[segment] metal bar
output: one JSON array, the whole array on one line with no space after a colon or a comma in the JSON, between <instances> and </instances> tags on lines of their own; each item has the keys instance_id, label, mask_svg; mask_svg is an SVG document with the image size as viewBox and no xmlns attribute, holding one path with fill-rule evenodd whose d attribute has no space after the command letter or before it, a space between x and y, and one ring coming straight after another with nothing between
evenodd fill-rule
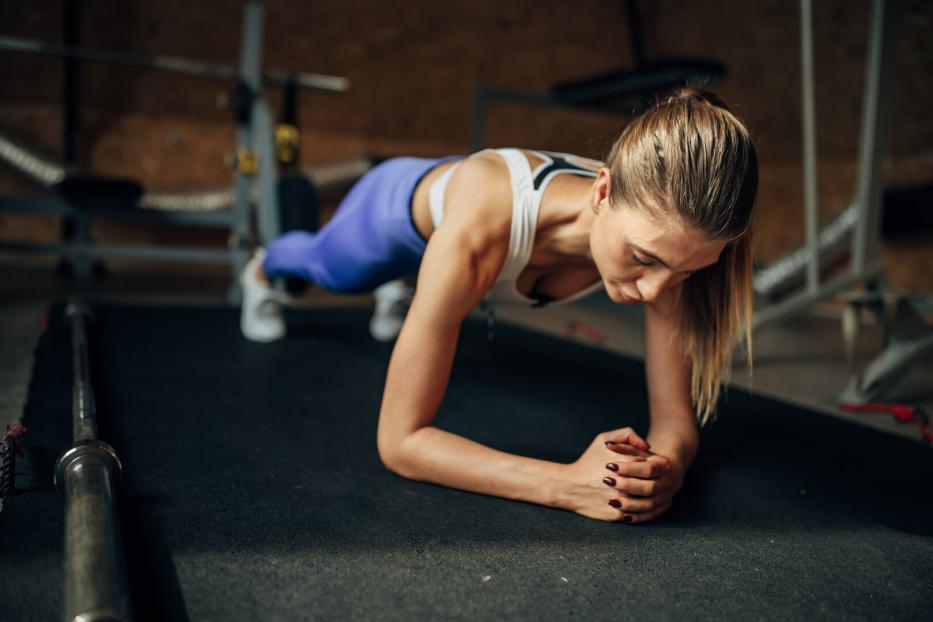
<instances>
[{"instance_id":1,"label":"metal bar","mask_svg":"<svg viewBox=\"0 0 933 622\"><path fill-rule=\"evenodd\" d=\"M642 20L635 0L625 0L625 6L631 41L631 46L634 68L640 68L645 64L644 43L643 37Z\"/></svg>"},{"instance_id":2,"label":"metal bar","mask_svg":"<svg viewBox=\"0 0 933 622\"><path fill-rule=\"evenodd\" d=\"M88 349L85 322L90 313L88 309L80 305L71 305L67 311L71 322L72 344L72 361L74 373L73 398L73 438L76 443L88 440L98 439L98 433L96 419L96 409L90 375Z\"/></svg>"},{"instance_id":3,"label":"metal bar","mask_svg":"<svg viewBox=\"0 0 933 622\"><path fill-rule=\"evenodd\" d=\"M72 304L65 310L71 326L74 369L74 387L72 408L74 443L58 460L55 470L55 484L65 496L65 574L63 619L69 622L84 622L92 620L127 621L131 619L131 608L124 559L115 506L115 484L122 471L122 465L112 447L97 439L96 413L89 370L86 325L91 311L83 305Z\"/></svg>"},{"instance_id":4,"label":"metal bar","mask_svg":"<svg viewBox=\"0 0 933 622\"><path fill-rule=\"evenodd\" d=\"M263 245L268 245L279 236L281 230L279 205L277 189L278 167L274 142L274 130L271 112L263 99L256 99L253 104L252 118L254 135L254 143L259 164L258 175L259 200L258 205L258 219L259 239Z\"/></svg>"},{"instance_id":5,"label":"metal bar","mask_svg":"<svg viewBox=\"0 0 933 622\"><path fill-rule=\"evenodd\" d=\"M0 196L0 212L15 213L23 213L39 215L60 215L73 213L76 210L65 201L56 197Z\"/></svg>"},{"instance_id":6,"label":"metal bar","mask_svg":"<svg viewBox=\"0 0 933 622\"><path fill-rule=\"evenodd\" d=\"M74 164L77 157L78 103L79 105L78 90L77 59L70 57L65 57L63 64L63 76L62 89L63 93L62 118L62 160L67 164ZM79 34L79 8L80 0L65 0L63 8L63 41L65 46L70 47L77 46Z\"/></svg>"},{"instance_id":7,"label":"metal bar","mask_svg":"<svg viewBox=\"0 0 933 622\"><path fill-rule=\"evenodd\" d=\"M753 286L756 293L765 296L772 296L805 283L805 271L812 255L805 245L790 252L756 272L753 278ZM831 263L850 246L852 232L857 218L857 208L851 205L835 216L833 220L822 228L818 236L818 250L820 263Z\"/></svg>"},{"instance_id":8,"label":"metal bar","mask_svg":"<svg viewBox=\"0 0 933 622\"><path fill-rule=\"evenodd\" d=\"M232 304L239 304L241 296L238 277L249 260L253 234L252 218L254 187L254 170L244 167L243 162L239 162L234 182L234 193L231 259L233 278L228 289L227 299ZM244 6L244 21L241 36L239 73L241 82L253 93L257 92L259 84L262 26L262 7L253 3ZM252 157L255 144L253 126L253 105L249 104L249 114L238 117L237 135L238 157L248 154Z\"/></svg>"},{"instance_id":9,"label":"metal bar","mask_svg":"<svg viewBox=\"0 0 933 622\"><path fill-rule=\"evenodd\" d=\"M257 97L252 100L250 115L251 146L255 151L258 164L258 187L259 195L257 220L259 241L266 246L279 236L279 214L276 181L278 170L274 141L274 125L269 107L261 97ZM257 92L260 83L263 42L264 16L263 6L258 1L246 4L242 48L242 57L243 77L250 88Z\"/></svg>"},{"instance_id":10,"label":"metal bar","mask_svg":"<svg viewBox=\"0 0 933 622\"><path fill-rule=\"evenodd\" d=\"M73 222L72 236L62 240L63 243L77 250L69 255L71 256L73 273L77 278L90 278L93 274L94 267L89 254L83 251L92 245L90 218L87 213L77 209L72 216L65 218Z\"/></svg>"},{"instance_id":11,"label":"metal bar","mask_svg":"<svg viewBox=\"0 0 933 622\"><path fill-rule=\"evenodd\" d=\"M893 33L893 3L886 0L875 0L870 28L870 44L866 66L866 74L860 135L859 160L855 202L861 214L852 241L852 260L851 269L854 273L861 272L865 265L876 257L880 233L880 220L883 162L885 150L890 107Z\"/></svg>"},{"instance_id":12,"label":"metal bar","mask_svg":"<svg viewBox=\"0 0 933 622\"><path fill-rule=\"evenodd\" d=\"M229 263L235 256L235 250L191 247L165 247L138 245L65 244L53 243L10 242L0 241L0 252L13 252L37 254L58 254L68 256L83 255L87 257L117 257L174 261L193 261L211 263Z\"/></svg>"},{"instance_id":13,"label":"metal bar","mask_svg":"<svg viewBox=\"0 0 933 622\"><path fill-rule=\"evenodd\" d=\"M112 208L92 208L86 211L93 219L102 218L138 222L154 222L159 224L176 225L209 228L225 228L233 222L233 216L230 208L208 211L162 210L147 208L136 209ZM42 216L48 215L52 216L71 215L79 210L62 199L39 197L0 197L0 212Z\"/></svg>"},{"instance_id":14,"label":"metal bar","mask_svg":"<svg viewBox=\"0 0 933 622\"><path fill-rule=\"evenodd\" d=\"M485 145L485 128L488 106L491 101L519 103L540 107L571 108L574 106L563 103L549 95L536 94L489 87L480 87L474 92L473 103L471 145L471 152L480 151Z\"/></svg>"},{"instance_id":15,"label":"metal bar","mask_svg":"<svg viewBox=\"0 0 933 622\"><path fill-rule=\"evenodd\" d=\"M6 36L0 36L0 50L72 58L85 61L124 65L146 69L153 69L183 74L217 79L236 80L239 76L239 69L227 65L197 61L177 57L163 56L149 57L138 55L53 44L34 39ZM350 87L350 80L341 77L299 72L288 72L280 70L273 70L262 73L262 83L269 86L283 86L291 75L299 87L322 92L335 93L346 92Z\"/></svg>"},{"instance_id":16,"label":"metal bar","mask_svg":"<svg viewBox=\"0 0 933 622\"><path fill-rule=\"evenodd\" d=\"M810 0L801 0L801 58L802 80L804 209L805 217L805 235L808 258L806 273L806 289L811 294L815 294L819 286L818 212L817 202L816 137L814 71L814 63L812 33L812 9Z\"/></svg>"},{"instance_id":17,"label":"metal bar","mask_svg":"<svg viewBox=\"0 0 933 622\"><path fill-rule=\"evenodd\" d=\"M233 218L230 209L211 211L190 211L146 209L121 209L93 208L87 212L95 219L102 217L118 220L141 222L149 222L170 225L189 226L203 228L224 228L232 224Z\"/></svg>"},{"instance_id":18,"label":"metal bar","mask_svg":"<svg viewBox=\"0 0 933 622\"><path fill-rule=\"evenodd\" d=\"M863 273L858 274L847 272L824 282L815 292L805 291L773 305L764 308L755 313L753 320L753 330L757 331L766 325L779 320L789 319L806 311L812 304L845 290L862 281L873 278L882 272L882 265L874 263L868 266Z\"/></svg>"},{"instance_id":19,"label":"metal bar","mask_svg":"<svg viewBox=\"0 0 933 622\"><path fill-rule=\"evenodd\" d=\"M471 152L477 152L483 148L485 141L485 130L487 103L487 90L482 87L478 87L474 93L473 98L473 105L471 135Z\"/></svg>"}]
</instances>

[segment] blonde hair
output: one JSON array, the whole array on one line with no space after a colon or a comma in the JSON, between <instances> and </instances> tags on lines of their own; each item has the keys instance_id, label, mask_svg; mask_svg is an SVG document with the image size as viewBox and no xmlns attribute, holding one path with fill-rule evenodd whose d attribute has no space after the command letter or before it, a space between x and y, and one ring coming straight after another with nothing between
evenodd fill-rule
<instances>
[{"instance_id":1,"label":"blonde hair","mask_svg":"<svg viewBox=\"0 0 933 622\"><path fill-rule=\"evenodd\" d=\"M610 203L615 210L622 204L643 209L660 221L669 221L673 209L682 224L702 233L708 239L727 243L717 263L691 275L682 285L678 308L677 335L690 370L690 391L697 418L702 426L714 417L722 382L729 377L733 349L740 331L744 333L748 365L751 370L752 260L751 225L758 182L757 155L748 131L721 100L711 93L687 88L656 104L631 122L616 141L606 161L611 173Z\"/></svg>"}]
</instances>

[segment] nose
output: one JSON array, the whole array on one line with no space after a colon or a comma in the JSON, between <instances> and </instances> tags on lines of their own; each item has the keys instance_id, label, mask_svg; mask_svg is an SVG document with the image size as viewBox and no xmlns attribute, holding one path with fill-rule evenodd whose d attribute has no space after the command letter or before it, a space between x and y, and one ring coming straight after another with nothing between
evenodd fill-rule
<instances>
[{"instance_id":1,"label":"nose","mask_svg":"<svg viewBox=\"0 0 933 622\"><path fill-rule=\"evenodd\" d=\"M643 301L648 303L655 302L665 286L668 279L664 276L659 274L646 274L636 281L636 286Z\"/></svg>"}]
</instances>

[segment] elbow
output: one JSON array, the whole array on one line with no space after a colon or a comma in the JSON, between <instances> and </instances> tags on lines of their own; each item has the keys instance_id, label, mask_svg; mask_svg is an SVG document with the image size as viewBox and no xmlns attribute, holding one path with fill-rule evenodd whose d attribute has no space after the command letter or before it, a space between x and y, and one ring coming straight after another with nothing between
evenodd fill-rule
<instances>
[{"instance_id":1,"label":"elbow","mask_svg":"<svg viewBox=\"0 0 933 622\"><path fill-rule=\"evenodd\" d=\"M377 444L378 455L384 467L388 470L399 475L397 466L400 462L397 456L397 446L383 442L381 439Z\"/></svg>"},{"instance_id":2,"label":"elbow","mask_svg":"<svg viewBox=\"0 0 933 622\"><path fill-rule=\"evenodd\" d=\"M391 438L380 433L377 438L377 449L380 460L386 469L406 479L414 479L414 473L410 461L406 457L404 449L404 438Z\"/></svg>"}]
</instances>

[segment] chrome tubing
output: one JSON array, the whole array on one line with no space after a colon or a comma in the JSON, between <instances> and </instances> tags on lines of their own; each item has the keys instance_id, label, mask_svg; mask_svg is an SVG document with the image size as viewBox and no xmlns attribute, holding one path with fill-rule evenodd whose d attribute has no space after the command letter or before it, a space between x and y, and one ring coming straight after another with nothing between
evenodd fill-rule
<instances>
[{"instance_id":1,"label":"chrome tubing","mask_svg":"<svg viewBox=\"0 0 933 622\"><path fill-rule=\"evenodd\" d=\"M122 474L122 465L114 449L97 438L97 419L89 368L86 324L92 315L85 305L71 304L66 308L66 316L70 320L74 368L73 413L74 444L59 457L55 470L55 485L65 497L65 578L63 619L69 622L124 622L132 619L123 552L115 506L115 486Z\"/></svg>"}]
</instances>

